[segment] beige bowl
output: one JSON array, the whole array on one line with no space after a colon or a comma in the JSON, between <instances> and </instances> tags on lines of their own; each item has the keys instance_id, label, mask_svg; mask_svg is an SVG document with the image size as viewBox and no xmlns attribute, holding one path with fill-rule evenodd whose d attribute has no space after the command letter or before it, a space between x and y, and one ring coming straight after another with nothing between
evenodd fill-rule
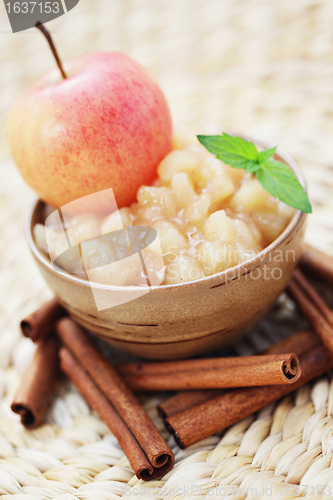
<instances>
[{"instance_id":1,"label":"beige bowl","mask_svg":"<svg viewBox=\"0 0 333 500\"><path fill-rule=\"evenodd\" d=\"M287 227L277 239L254 258L229 270L193 282L163 286L152 286L149 292L131 301L137 292L137 287L115 287L91 283L60 270L55 270L47 258L36 246L33 236L33 226L38 222L43 223L44 204L38 200L27 222L27 236L30 248L41 272L47 283L74 320L93 333L135 355L146 358L165 359L186 357L210 350L216 346L230 343L239 337L271 307L280 293L286 286L300 256L305 228L305 214L297 212ZM95 293L107 293L123 300L123 304L100 311L97 310L92 290L92 286ZM275 157L289 165L296 174L303 186L304 180L298 165L288 154L280 150Z\"/></svg>"}]
</instances>

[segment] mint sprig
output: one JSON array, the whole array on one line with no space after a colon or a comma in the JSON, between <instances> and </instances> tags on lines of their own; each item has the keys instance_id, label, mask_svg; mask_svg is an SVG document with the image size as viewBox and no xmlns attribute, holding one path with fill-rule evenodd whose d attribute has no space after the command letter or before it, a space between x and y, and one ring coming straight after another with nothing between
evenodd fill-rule
<instances>
[{"instance_id":1,"label":"mint sprig","mask_svg":"<svg viewBox=\"0 0 333 500\"><path fill-rule=\"evenodd\" d=\"M299 182L296 176L286 164L270 158L275 154L276 147L264 150L259 152L254 144L249 141L223 133L222 135L209 136L199 135L197 137L200 143L220 160L234 168L239 168L244 169L246 173L252 173L267 191L273 196L286 204L306 213L312 213L312 208L306 193L303 187Z\"/></svg>"}]
</instances>

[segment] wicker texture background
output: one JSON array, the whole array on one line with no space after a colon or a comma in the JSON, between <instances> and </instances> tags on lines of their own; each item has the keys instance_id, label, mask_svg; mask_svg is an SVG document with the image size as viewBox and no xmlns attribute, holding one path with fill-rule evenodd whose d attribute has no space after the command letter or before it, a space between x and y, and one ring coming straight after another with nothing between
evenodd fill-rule
<instances>
[{"instance_id":1,"label":"wicker texture background","mask_svg":"<svg viewBox=\"0 0 333 500\"><path fill-rule=\"evenodd\" d=\"M329 0L80 0L79 5L65 16L48 24L64 61L86 51L120 50L126 52L151 69L160 82L168 98L175 121L189 124L198 134L208 122L216 124L222 129L246 133L282 146L298 159L305 171L315 214L309 218L307 240L329 252L333 252L333 32L333 3ZM5 125L9 110L16 96L30 83L54 64L45 42L37 31L11 34L3 3L0 7L0 219L0 267L0 496L21 499L117 499L124 494L128 497L127 484L137 487L137 481L116 441L71 385L62 386L49 415L49 424L34 432L25 431L10 410L10 404L21 375L35 351L31 341L22 338L18 328L19 319L51 295L38 274L30 256L23 236L23 221L35 196L23 182L9 158L5 137ZM225 495L238 500L246 497L246 488L257 488L247 498L265 498L265 489L275 485L275 498L293 498L291 490L284 490L287 484L301 484L301 493L313 496L318 485L333 485L332 447L333 425L333 386L327 376L298 391L295 397L289 397L234 426L223 437L215 436L182 452L170 441L176 453L176 467L158 484L170 489L168 498L205 497L204 488L220 486L219 499ZM270 341L276 340L295 324L292 304L284 302L269 319L264 319L247 340L236 346L239 354L246 354ZM145 405L161 429L155 410L156 400L148 399ZM185 494L172 495L171 489L190 488ZM282 321L286 328L272 324L272 319ZM156 492L156 499L166 498L167 494Z\"/></svg>"}]
</instances>

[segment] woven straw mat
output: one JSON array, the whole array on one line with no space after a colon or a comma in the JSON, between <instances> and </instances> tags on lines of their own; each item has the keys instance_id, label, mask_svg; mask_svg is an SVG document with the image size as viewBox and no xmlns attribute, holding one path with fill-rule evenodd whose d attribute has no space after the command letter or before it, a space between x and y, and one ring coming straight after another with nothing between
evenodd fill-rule
<instances>
[{"instance_id":1,"label":"woven straw mat","mask_svg":"<svg viewBox=\"0 0 333 500\"><path fill-rule=\"evenodd\" d=\"M16 96L37 77L55 64L40 32L32 30L15 34L11 33L2 2L0 8L0 128L0 216L1 220L0 275L0 498L84 500L113 500L133 494L149 495L159 500L165 498L243 498L292 498L303 495L319 498L322 487L326 498L333 498L329 488L333 485L333 384L330 373L228 429L185 450L180 450L165 430L156 413L157 398L148 398L142 402L175 453L176 465L162 480L144 484L137 480L116 440L71 384L62 385L49 413L47 424L35 431L27 432L9 408L21 376L34 353L35 346L19 332L19 320L51 296L33 262L24 239L23 222L35 196L19 176L9 156L5 138L5 125L9 110ZM332 144L333 120L333 2L322 0L82 0L70 13L48 24L61 54L65 60L87 51L118 50L128 53L150 69L159 80L168 98L175 122L189 124L198 134L208 122L218 125L220 129L241 132L280 145L294 155L304 169L314 210L308 221L307 241L328 252L332 252L333 232L333 151ZM297 329L302 322L290 300L282 296L270 314L233 349L239 354L251 354ZM301 485L296 492L287 485ZM322 289L329 299L330 291Z\"/></svg>"}]
</instances>

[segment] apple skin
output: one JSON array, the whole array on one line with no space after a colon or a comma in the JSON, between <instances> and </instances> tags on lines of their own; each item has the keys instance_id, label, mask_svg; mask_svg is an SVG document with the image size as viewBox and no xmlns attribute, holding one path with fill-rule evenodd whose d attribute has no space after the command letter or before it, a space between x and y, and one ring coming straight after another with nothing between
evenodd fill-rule
<instances>
[{"instance_id":1,"label":"apple skin","mask_svg":"<svg viewBox=\"0 0 333 500\"><path fill-rule=\"evenodd\" d=\"M118 52L86 54L70 61L63 66L69 78L62 79L59 70L55 69L45 75L19 97L10 114L7 132L12 156L25 181L34 189L43 201L57 208L76 199L112 187L119 208L135 201L137 189L143 184L150 184L155 178L158 164L172 148L172 126L169 108L163 93L148 71L128 56ZM113 208L107 197L99 197L96 206L82 204L80 211L90 211L106 213Z\"/></svg>"}]
</instances>

